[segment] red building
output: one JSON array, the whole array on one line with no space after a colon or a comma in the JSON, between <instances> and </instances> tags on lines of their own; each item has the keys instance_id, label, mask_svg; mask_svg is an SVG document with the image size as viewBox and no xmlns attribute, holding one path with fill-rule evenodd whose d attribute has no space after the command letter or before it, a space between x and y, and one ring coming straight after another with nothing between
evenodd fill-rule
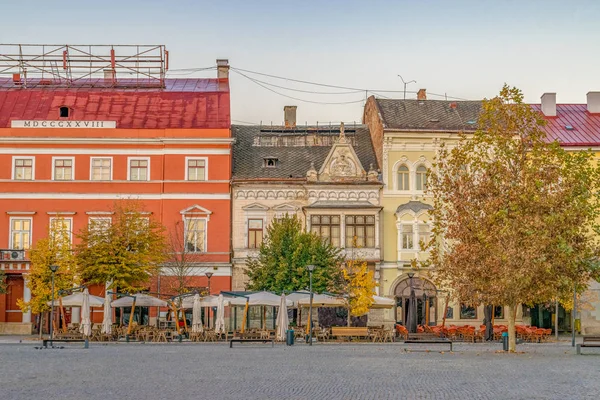
<instances>
[{"instance_id":1,"label":"red building","mask_svg":"<svg viewBox=\"0 0 600 400\"><path fill-rule=\"evenodd\" d=\"M0 267L7 275L8 293L0 296L0 333L30 333L35 320L30 313L22 313L17 306L17 299L29 300L31 294L26 282L29 268L28 250L37 240L46 236L52 219L59 216L67 221L72 232L77 232L94 219L110 220L112 207L117 199L131 198L140 200L151 218L156 218L170 231L182 226L186 233L181 236L190 255L189 286L208 287L206 272L212 273L211 292L231 289L230 238L230 204L231 152L229 71L227 60L217 60L217 79L167 79L168 54L163 45L140 49L116 46L96 48L65 46L48 46L38 57L30 56L36 49L10 54L0 44L0 69L9 68L13 78L0 78L0 254ZM166 270L158 281L148 283L150 290L166 293L173 278ZM93 294L104 296L104 287L91 288ZM102 322L102 311L95 311L94 322Z\"/></svg>"}]
</instances>

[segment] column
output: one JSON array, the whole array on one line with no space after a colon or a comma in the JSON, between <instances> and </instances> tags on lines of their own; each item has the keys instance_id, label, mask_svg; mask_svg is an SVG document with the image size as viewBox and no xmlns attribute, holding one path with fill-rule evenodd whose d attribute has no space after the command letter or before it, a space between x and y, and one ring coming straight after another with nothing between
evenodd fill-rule
<instances>
[{"instance_id":1,"label":"column","mask_svg":"<svg viewBox=\"0 0 600 400\"><path fill-rule=\"evenodd\" d=\"M28 283L27 275L22 275L24 283L23 292L23 301L27 303L31 301L31 291L29 287L28 286L29 281ZM22 318L22 322L25 323L31 323L31 310L28 311L23 313Z\"/></svg>"}]
</instances>

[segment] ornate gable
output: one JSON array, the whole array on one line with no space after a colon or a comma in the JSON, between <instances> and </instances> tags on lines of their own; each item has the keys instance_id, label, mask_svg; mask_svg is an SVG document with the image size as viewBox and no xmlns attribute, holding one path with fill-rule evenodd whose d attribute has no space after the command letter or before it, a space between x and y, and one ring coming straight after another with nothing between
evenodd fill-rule
<instances>
[{"instance_id":1,"label":"ornate gable","mask_svg":"<svg viewBox=\"0 0 600 400\"><path fill-rule=\"evenodd\" d=\"M358 157L351 144L346 138L344 124L341 122L339 137L333 145L318 174L318 181L341 181L364 180L366 173Z\"/></svg>"},{"instance_id":2,"label":"ornate gable","mask_svg":"<svg viewBox=\"0 0 600 400\"><path fill-rule=\"evenodd\" d=\"M243 210L246 211L263 211L265 212L269 210L269 207L266 206L259 203L253 203L242 207Z\"/></svg>"},{"instance_id":3,"label":"ornate gable","mask_svg":"<svg viewBox=\"0 0 600 400\"><path fill-rule=\"evenodd\" d=\"M198 205L194 205L180 211L180 214L185 215L208 215L212 214L212 211Z\"/></svg>"}]
</instances>

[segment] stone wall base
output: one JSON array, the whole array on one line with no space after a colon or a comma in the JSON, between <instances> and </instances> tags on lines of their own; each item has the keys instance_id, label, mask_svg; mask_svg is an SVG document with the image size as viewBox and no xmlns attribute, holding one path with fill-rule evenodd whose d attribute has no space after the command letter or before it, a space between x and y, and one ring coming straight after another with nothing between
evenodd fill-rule
<instances>
[{"instance_id":1,"label":"stone wall base","mask_svg":"<svg viewBox=\"0 0 600 400\"><path fill-rule=\"evenodd\" d=\"M0 322L0 335L31 335L33 330L33 323L3 322Z\"/></svg>"}]
</instances>

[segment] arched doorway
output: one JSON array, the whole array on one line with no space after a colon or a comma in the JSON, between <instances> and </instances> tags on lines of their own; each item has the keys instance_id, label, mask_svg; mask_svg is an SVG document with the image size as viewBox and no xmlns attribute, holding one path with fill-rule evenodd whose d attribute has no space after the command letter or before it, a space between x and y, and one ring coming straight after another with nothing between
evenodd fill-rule
<instances>
[{"instance_id":1,"label":"arched doorway","mask_svg":"<svg viewBox=\"0 0 600 400\"><path fill-rule=\"evenodd\" d=\"M409 307L411 288L411 280L412 282L412 289L414 289L417 306L417 323L421 325L427 325L432 326L437 324L437 291L435 287L430 281L417 277L403 279L397 284L394 293L396 301L396 322L404 324L407 320Z\"/></svg>"}]
</instances>

